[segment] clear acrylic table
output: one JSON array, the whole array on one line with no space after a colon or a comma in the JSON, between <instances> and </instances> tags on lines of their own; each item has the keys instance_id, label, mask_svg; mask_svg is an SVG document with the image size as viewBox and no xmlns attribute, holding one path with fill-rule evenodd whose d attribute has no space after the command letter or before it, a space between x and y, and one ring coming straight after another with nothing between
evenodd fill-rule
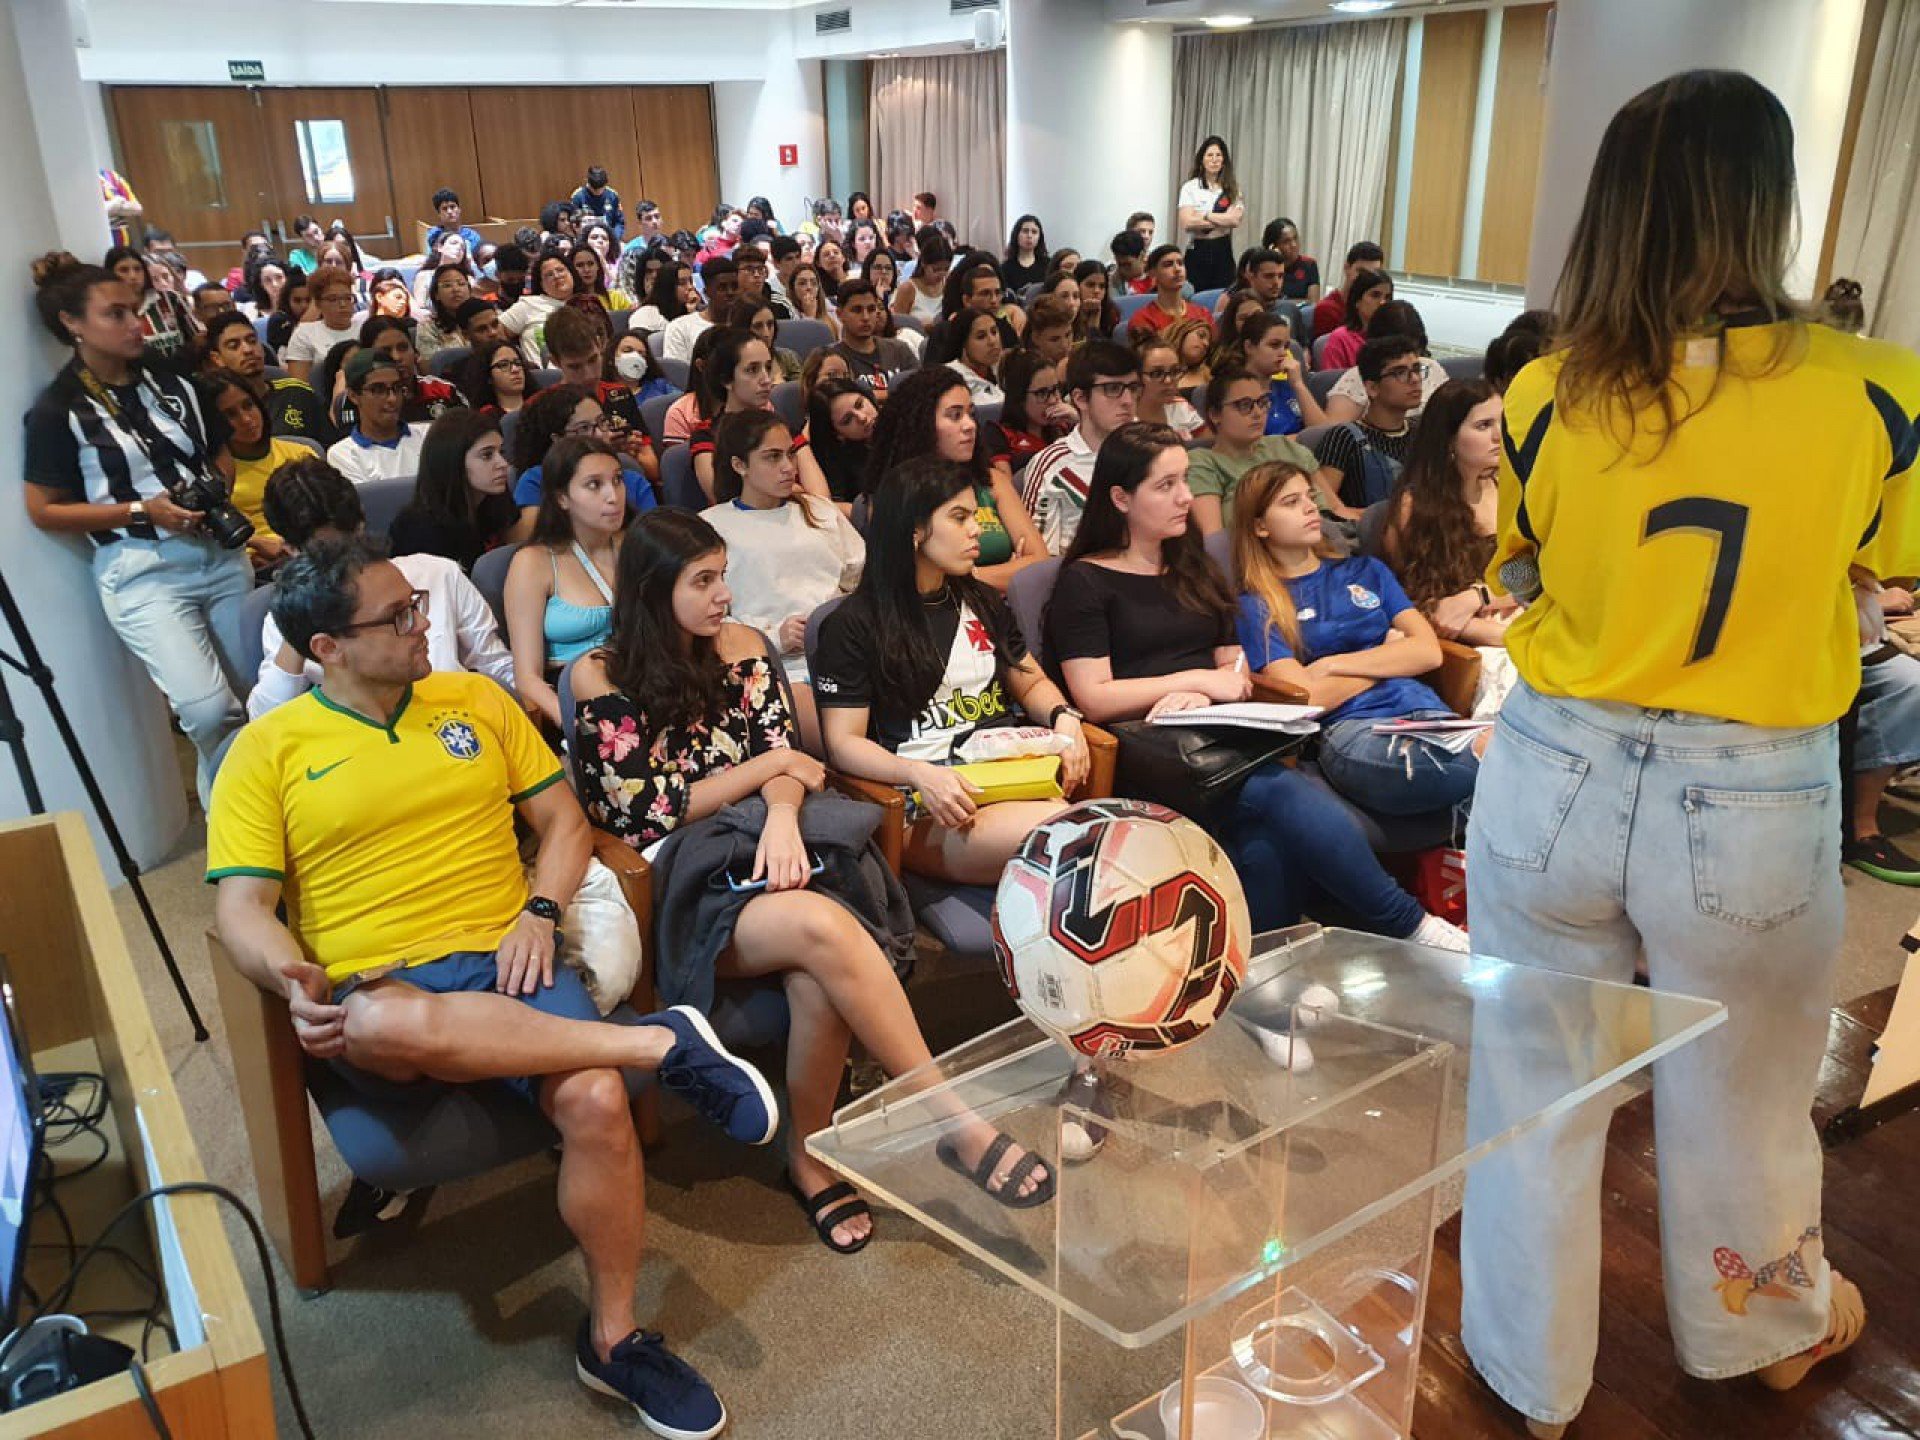
<instances>
[{"instance_id":1,"label":"clear acrylic table","mask_svg":"<svg viewBox=\"0 0 1920 1440\"><path fill-rule=\"evenodd\" d=\"M1054 1435L1062 1440L1364 1440L1410 1434L1441 1183L1532 1125L1587 1102L1619 1104L1651 1063L1722 1022L1721 1005L1337 929L1304 926L1257 937L1246 984L1225 1021L1184 1049L1144 1060L1084 1062L1021 1017L982 1035L851 1103L807 1143L814 1156L1057 1309ZM1052 1202L1023 1210L1002 1205L938 1160L935 1147L978 1119L1039 1153L1058 1180ZM1062 1162L1062 1127L1098 1123L1106 1143L1083 1164ZM1090 1113L1066 1095L1076 1065L1096 1064L1106 1113ZM1333 992L1338 1008L1300 1005L1301 993L1315 984ZM1008 1305L1005 1291L982 1286L981 1306Z\"/></svg>"}]
</instances>

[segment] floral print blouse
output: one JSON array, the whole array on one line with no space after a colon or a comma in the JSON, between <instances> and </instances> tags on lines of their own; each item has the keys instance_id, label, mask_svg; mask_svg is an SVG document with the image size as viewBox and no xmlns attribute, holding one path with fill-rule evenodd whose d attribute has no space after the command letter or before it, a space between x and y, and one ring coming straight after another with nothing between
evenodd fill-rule
<instances>
[{"instance_id":1,"label":"floral print blouse","mask_svg":"<svg viewBox=\"0 0 1920 1440\"><path fill-rule=\"evenodd\" d=\"M667 836L686 816L694 783L774 748L792 748L795 723L780 684L765 656L752 656L727 665L720 714L678 729L656 730L625 693L613 692L579 703L573 740L588 814L594 824L618 836L635 849L642 849Z\"/></svg>"}]
</instances>

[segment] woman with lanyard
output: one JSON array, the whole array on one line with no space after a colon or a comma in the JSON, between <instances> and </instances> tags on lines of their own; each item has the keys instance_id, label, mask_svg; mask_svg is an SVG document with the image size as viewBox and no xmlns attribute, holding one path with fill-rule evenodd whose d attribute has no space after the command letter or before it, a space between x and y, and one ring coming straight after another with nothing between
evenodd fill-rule
<instances>
[{"instance_id":1,"label":"woman with lanyard","mask_svg":"<svg viewBox=\"0 0 1920 1440\"><path fill-rule=\"evenodd\" d=\"M1478 784L1468 840L1469 911L1475 952L1626 984L1643 956L1654 988L1722 1001L1726 1023L1658 1062L1656 1076L1660 1227L1668 1315L1681 1367L1698 1378L1756 1377L1782 1390L1859 1337L1866 1316L1859 1290L1828 1265L1821 1242L1822 1147L1809 1117L1825 1045L1843 906L1839 861L1842 785L1835 727L1860 685L1850 566L1889 576L1920 570L1920 501L1914 476L1920 356L1809 324L1793 313L1784 280L1795 222L1794 134L1781 102L1745 74L1678 74L1627 102L1603 137L1554 305L1560 327L1553 350L1521 371L1506 394L1498 541L1488 576L1528 603L1506 640L1521 679L1504 705ZM1481 1373L1542 1438L1560 1436L1587 1396L1598 1337L1601 1183L1608 1110L1586 1106L1470 1169L1462 1241L1464 1342ZM1500 1128L1513 1077L1475 1053L1469 1129ZM1783 456L1813 455L1815 482Z\"/></svg>"},{"instance_id":2,"label":"woman with lanyard","mask_svg":"<svg viewBox=\"0 0 1920 1440\"><path fill-rule=\"evenodd\" d=\"M73 355L26 416L25 496L29 520L41 530L89 535L95 542L92 567L107 619L163 692L199 756L199 787L203 808L210 788L213 759L223 740L244 718L209 642L208 612L222 599L244 595L254 582L243 540L229 547L208 530L206 513L175 498L196 486L225 497L225 486L210 477L204 425L194 390L184 378L143 362L144 332L135 291L112 273L62 253L45 257L34 266L39 314L48 331L73 349Z\"/></svg>"}]
</instances>

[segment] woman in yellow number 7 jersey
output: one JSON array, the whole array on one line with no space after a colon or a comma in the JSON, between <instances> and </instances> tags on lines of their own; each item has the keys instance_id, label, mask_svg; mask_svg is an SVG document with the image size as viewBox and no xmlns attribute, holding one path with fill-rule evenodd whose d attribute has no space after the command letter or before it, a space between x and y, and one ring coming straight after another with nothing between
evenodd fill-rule
<instances>
[{"instance_id":1,"label":"woman in yellow number 7 jersey","mask_svg":"<svg viewBox=\"0 0 1920 1440\"><path fill-rule=\"evenodd\" d=\"M1866 1318L1859 1291L1827 1265L1821 1243L1821 1151L1810 1117L1842 924L1838 727L1861 678L1849 565L1890 577L1920 571L1920 503L1914 471L1920 356L1803 322L1784 290L1796 211L1792 126L1777 97L1741 73L1674 75L1628 102L1605 132L1559 284L1554 348L1519 374L1506 396L1498 549L1488 574L1530 601L1506 639L1519 676L1479 775L1468 845L1469 922L1476 952L1626 983L1644 955L1654 987L1723 1001L1726 1024L1658 1063L1655 1092L1664 1283L1678 1360L1691 1375L1786 1387L1856 1338ZM1482 1375L1545 1437L1557 1436L1580 1409L1591 1383L1598 1328L1600 1188L1607 1110L1592 1106L1503 1151L1470 1171L1463 1228L1463 1339ZM1499 1076L1475 1075L1470 1125L1498 1122Z\"/></svg>"}]
</instances>

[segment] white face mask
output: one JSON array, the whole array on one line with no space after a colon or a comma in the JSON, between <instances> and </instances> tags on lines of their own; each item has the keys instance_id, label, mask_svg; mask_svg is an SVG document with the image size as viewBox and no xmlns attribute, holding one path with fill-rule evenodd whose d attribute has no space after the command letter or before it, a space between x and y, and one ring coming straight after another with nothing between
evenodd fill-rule
<instances>
[{"instance_id":1,"label":"white face mask","mask_svg":"<svg viewBox=\"0 0 1920 1440\"><path fill-rule=\"evenodd\" d=\"M625 380L637 382L645 378L646 370L646 356L638 351L628 350L617 355L614 362L616 373Z\"/></svg>"}]
</instances>

